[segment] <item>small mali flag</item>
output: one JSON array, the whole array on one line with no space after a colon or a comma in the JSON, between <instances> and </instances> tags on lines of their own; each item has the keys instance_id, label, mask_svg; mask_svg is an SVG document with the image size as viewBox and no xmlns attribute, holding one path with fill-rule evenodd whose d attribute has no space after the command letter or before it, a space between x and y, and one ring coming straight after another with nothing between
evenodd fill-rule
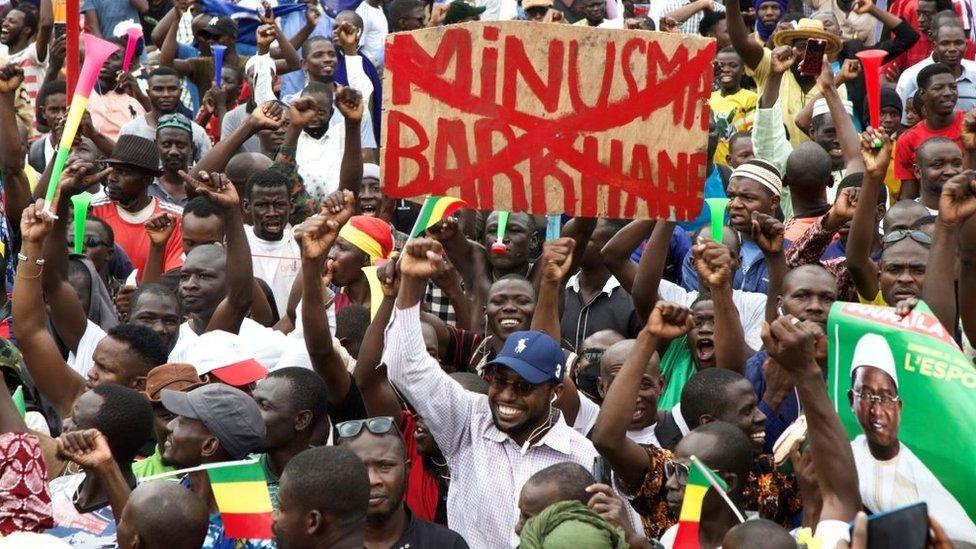
<instances>
[{"instance_id":1,"label":"small mali flag","mask_svg":"<svg viewBox=\"0 0 976 549\"><path fill-rule=\"evenodd\" d=\"M678 528L674 542L673 549L696 549L700 548L699 539L699 525L704 497L710 487L714 486L722 491L727 490L727 485L724 480L701 463L696 457L692 456L692 462L689 468L689 474L685 490L680 513Z\"/></svg>"},{"instance_id":2,"label":"small mali flag","mask_svg":"<svg viewBox=\"0 0 976 549\"><path fill-rule=\"evenodd\" d=\"M450 215L457 210L466 206L466 202L457 198L452 197L434 196L429 196L425 200L411 233L409 238L416 238L445 217Z\"/></svg>"},{"instance_id":3,"label":"small mali flag","mask_svg":"<svg viewBox=\"0 0 976 549\"><path fill-rule=\"evenodd\" d=\"M226 537L236 539L272 539L272 506L263 469L257 461L235 462L226 466L211 468L207 470L213 492L224 527Z\"/></svg>"}]
</instances>

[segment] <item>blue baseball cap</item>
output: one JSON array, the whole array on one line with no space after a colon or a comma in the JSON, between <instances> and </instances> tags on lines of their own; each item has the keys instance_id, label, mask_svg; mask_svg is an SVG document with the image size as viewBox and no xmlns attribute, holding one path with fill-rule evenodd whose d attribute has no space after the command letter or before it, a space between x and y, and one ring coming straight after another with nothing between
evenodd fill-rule
<instances>
[{"instance_id":1,"label":"blue baseball cap","mask_svg":"<svg viewBox=\"0 0 976 549\"><path fill-rule=\"evenodd\" d=\"M502 349L495 359L487 364L484 368L488 369L498 366L506 367L514 371L527 381L534 384L538 384L548 381L561 382L565 371L566 358L559 344L547 334L541 331L518 331L509 335Z\"/></svg>"}]
</instances>

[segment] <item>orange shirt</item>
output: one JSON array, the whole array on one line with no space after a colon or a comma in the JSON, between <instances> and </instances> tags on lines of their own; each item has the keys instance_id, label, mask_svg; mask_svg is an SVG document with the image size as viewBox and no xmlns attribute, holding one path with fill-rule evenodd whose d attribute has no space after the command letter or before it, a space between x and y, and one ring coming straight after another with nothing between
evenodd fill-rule
<instances>
[{"instance_id":1,"label":"orange shirt","mask_svg":"<svg viewBox=\"0 0 976 549\"><path fill-rule=\"evenodd\" d=\"M168 212L177 216L176 226L166 246L164 257L163 273L181 266L183 262L182 251L182 234L180 222L182 210L177 206L152 198L152 213L143 222L133 222L126 219L119 211L119 207L106 196L95 198L91 203L90 215L99 217L112 227L116 243L124 250L130 259L134 268L139 269L139 276L140 280L145 269L151 244L149 237L145 229L145 223L150 218L162 212ZM126 213L126 217L131 218L132 214Z\"/></svg>"}]
</instances>

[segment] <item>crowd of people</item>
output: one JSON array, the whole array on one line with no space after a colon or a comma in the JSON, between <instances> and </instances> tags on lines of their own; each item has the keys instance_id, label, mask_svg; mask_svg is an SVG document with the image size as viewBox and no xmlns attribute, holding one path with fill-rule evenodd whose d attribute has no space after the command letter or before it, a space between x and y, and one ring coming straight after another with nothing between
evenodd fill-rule
<instances>
[{"instance_id":1,"label":"crowd of people","mask_svg":"<svg viewBox=\"0 0 976 549\"><path fill-rule=\"evenodd\" d=\"M67 113L66 48L49 0L2 1L0 31L0 246L6 290L0 304L0 547L335 548L673 547L681 526L694 522L700 548L868 547L866 517L925 500L930 547L976 544L976 525L898 436L901 405L895 358L868 338L855 351L847 402L864 433L852 441L827 390L826 324L834 302L892 306L904 317L923 299L970 359L976 324L976 99L976 19L967 0L896 0L881 8L872 0L653 0L475 0L367 0L338 13L313 1L256 5L257 29L244 33L244 20L205 11L213 0L83 0L84 30L120 46L101 69L60 180L50 180ZM458 210L411 238L419 206L384 194L379 165L386 35L479 20L506 20L703 35L717 41L704 197L729 199L722 231L709 230L707 209L694 221L563 218L559 237L546 239L547 219L520 212ZM257 460L275 512L266 539L229 537L206 470L218 463ZM871 127L865 76L856 54L866 49L884 50L879 127ZM700 467L717 480L699 502L700 516L682 509ZM137 25L145 36L128 71L121 70L127 30ZM806 54L809 43L826 44L823 59ZM213 46L227 47L217 75ZM56 185L52 204L41 198Z\"/></svg>"}]
</instances>

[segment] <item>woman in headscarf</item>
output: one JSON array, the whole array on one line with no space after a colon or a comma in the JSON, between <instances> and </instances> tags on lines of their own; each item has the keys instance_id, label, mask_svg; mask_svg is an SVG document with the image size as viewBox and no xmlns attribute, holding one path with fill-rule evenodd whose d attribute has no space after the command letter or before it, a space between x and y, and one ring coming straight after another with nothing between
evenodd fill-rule
<instances>
[{"instance_id":1,"label":"woman in headscarf","mask_svg":"<svg viewBox=\"0 0 976 549\"><path fill-rule=\"evenodd\" d=\"M378 302L382 300L382 291L376 276L376 266L391 257L394 249L394 243L390 225L379 218L359 215L353 217L342 227L336 240L328 255L329 271L335 295L334 302L336 314L350 304L360 304L375 312L376 308L371 306L374 299Z\"/></svg>"}]
</instances>

